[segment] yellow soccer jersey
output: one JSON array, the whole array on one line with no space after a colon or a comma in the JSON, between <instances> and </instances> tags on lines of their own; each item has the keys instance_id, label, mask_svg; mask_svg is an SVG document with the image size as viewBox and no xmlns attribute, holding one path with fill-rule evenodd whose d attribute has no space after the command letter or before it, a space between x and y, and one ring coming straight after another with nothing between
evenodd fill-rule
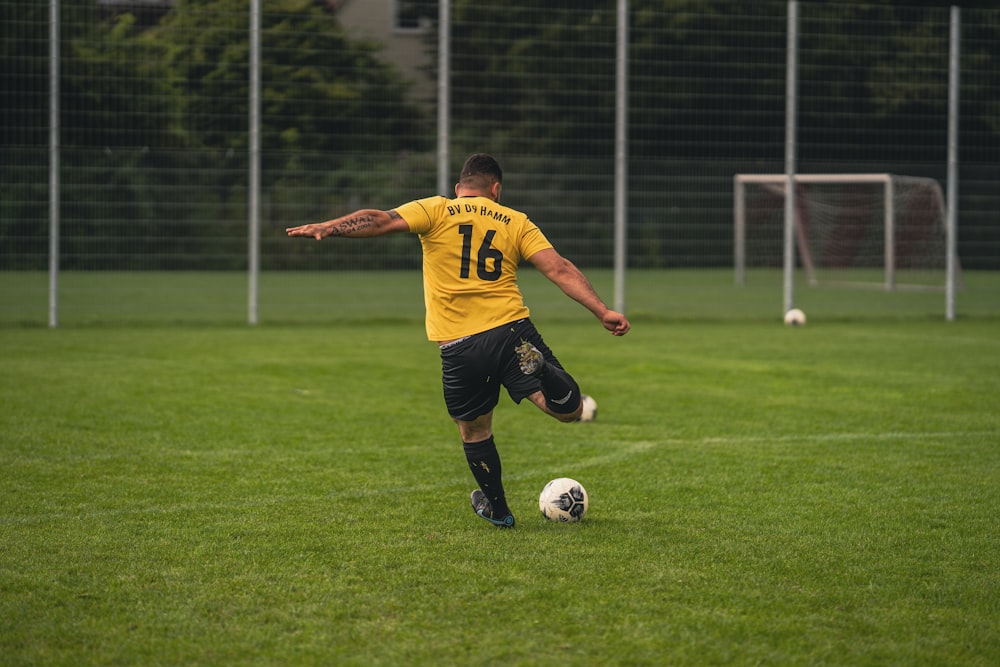
<instances>
[{"instance_id":1,"label":"yellow soccer jersey","mask_svg":"<svg viewBox=\"0 0 1000 667\"><path fill-rule=\"evenodd\" d=\"M435 341L450 340L481 332L527 316L529 312L516 281L516 272L520 261L552 246L538 227L524 214L483 197L465 197L453 199L437 196L407 203L395 209L407 223L411 232L419 235L423 250L423 283L428 338Z\"/></svg>"}]
</instances>

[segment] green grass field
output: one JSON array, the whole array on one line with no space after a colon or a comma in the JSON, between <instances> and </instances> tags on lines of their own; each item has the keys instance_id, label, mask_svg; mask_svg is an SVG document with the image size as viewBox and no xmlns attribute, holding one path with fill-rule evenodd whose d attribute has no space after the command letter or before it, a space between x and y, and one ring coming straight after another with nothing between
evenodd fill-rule
<instances>
[{"instance_id":1,"label":"green grass field","mask_svg":"<svg viewBox=\"0 0 1000 667\"><path fill-rule=\"evenodd\" d=\"M59 276L59 322L61 326L180 324L242 324L248 321L248 277L238 272L104 272L86 273L66 271ZM421 321L424 313L419 272L264 272L259 279L259 322L267 324L311 324ZM710 322L780 321L783 302L781 271L749 271L745 287L734 287L734 272L727 270L628 271L624 284L628 314L636 320ZM944 320L946 309L944 292L939 290L886 292L878 289L848 289L796 286L795 301L814 321L861 321ZM0 326L46 326L48 322L49 288L47 274L37 272L0 272ZM955 301L958 319L1000 319L1000 272L965 272ZM585 322L588 315L530 268L522 272L521 284L533 312L550 320ZM586 272L605 299L612 303L615 290L613 273L607 269Z\"/></svg>"},{"instance_id":2,"label":"green grass field","mask_svg":"<svg viewBox=\"0 0 1000 667\"><path fill-rule=\"evenodd\" d=\"M563 425L503 396L494 422L517 529L500 532L474 516L467 503L473 481L442 401L437 350L423 339L419 282L394 275L332 274L268 276L262 285L262 326L244 327L244 282L231 276L158 276L161 298L148 302L149 283L100 274L68 276L63 328L50 330L23 275L0 276L0 664L7 665L896 665L1000 665L1000 312L994 275L968 276L956 322L944 322L942 295L917 307L908 295L801 292L810 325L793 330L780 325L780 290L771 285L734 291L723 276L694 289L690 276L641 274L632 282L633 332L620 340L607 335L586 312L530 278L525 286L542 334L601 407L596 423ZM537 512L537 495L547 480L575 476L590 492L590 513L580 525L549 524ZM609 274L594 280L609 297Z\"/></svg>"}]
</instances>

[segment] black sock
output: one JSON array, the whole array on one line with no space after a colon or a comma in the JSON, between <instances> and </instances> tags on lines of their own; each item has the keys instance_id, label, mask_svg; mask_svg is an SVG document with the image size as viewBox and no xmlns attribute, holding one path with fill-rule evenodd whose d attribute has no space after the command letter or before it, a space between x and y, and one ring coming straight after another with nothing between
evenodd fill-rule
<instances>
[{"instance_id":1,"label":"black sock","mask_svg":"<svg viewBox=\"0 0 1000 667\"><path fill-rule=\"evenodd\" d=\"M502 518L510 513L506 500L502 480L502 471L500 458L492 435L487 439L479 442L463 443L465 453L470 469L480 488L491 502L494 518Z\"/></svg>"},{"instance_id":2,"label":"black sock","mask_svg":"<svg viewBox=\"0 0 1000 667\"><path fill-rule=\"evenodd\" d=\"M538 378L542 387L542 392L546 400L546 406L553 412L561 414L569 414L575 411L581 402L581 396L578 384L565 370L551 363L547 362Z\"/></svg>"}]
</instances>

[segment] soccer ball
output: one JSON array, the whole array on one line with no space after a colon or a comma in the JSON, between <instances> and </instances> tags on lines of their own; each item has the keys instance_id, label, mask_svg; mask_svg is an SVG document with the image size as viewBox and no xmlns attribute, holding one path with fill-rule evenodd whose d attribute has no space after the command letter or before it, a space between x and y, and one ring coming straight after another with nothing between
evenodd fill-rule
<instances>
[{"instance_id":1,"label":"soccer ball","mask_svg":"<svg viewBox=\"0 0 1000 667\"><path fill-rule=\"evenodd\" d=\"M584 422L590 422L596 420L598 407L595 399L591 396L584 394L581 399L583 409L579 418L579 421Z\"/></svg>"},{"instance_id":2,"label":"soccer ball","mask_svg":"<svg viewBox=\"0 0 1000 667\"><path fill-rule=\"evenodd\" d=\"M539 507L544 517L549 520L559 522L578 522L585 516L589 504L588 495L584 487L578 481L568 478L558 478L550 481L543 489L539 498Z\"/></svg>"},{"instance_id":3,"label":"soccer ball","mask_svg":"<svg viewBox=\"0 0 1000 667\"><path fill-rule=\"evenodd\" d=\"M789 326L804 326L806 323L806 316L804 312L796 307L786 312L784 319L784 323Z\"/></svg>"}]
</instances>

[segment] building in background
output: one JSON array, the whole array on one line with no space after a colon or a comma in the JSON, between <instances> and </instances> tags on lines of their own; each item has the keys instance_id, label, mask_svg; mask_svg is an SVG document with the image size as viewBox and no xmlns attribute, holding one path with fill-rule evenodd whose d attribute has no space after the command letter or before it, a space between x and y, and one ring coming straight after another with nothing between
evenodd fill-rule
<instances>
[{"instance_id":1,"label":"building in background","mask_svg":"<svg viewBox=\"0 0 1000 667\"><path fill-rule=\"evenodd\" d=\"M425 43L438 15L438 0L326 0L326 4L335 11L341 24L354 36L376 40L385 45L384 58L394 65L411 81L417 84L430 84L429 69L433 63ZM423 101L434 96L431 89L425 95L418 85L415 97Z\"/></svg>"}]
</instances>

